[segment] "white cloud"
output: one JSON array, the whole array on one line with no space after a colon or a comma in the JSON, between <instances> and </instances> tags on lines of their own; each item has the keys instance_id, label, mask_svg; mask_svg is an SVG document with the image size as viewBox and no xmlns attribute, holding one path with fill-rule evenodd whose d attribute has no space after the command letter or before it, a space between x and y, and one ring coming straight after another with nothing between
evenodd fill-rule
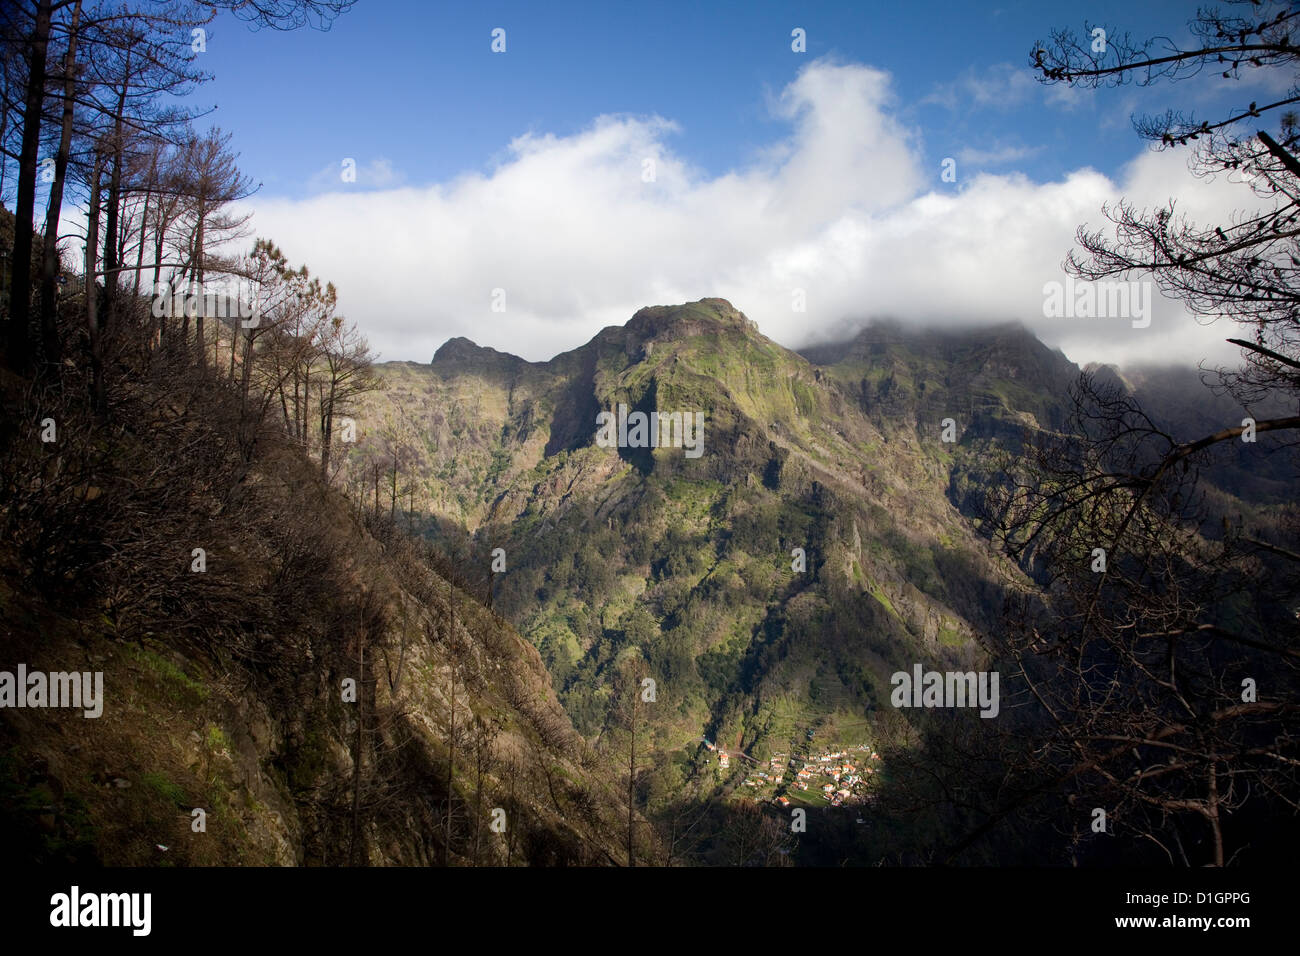
<instances>
[{"instance_id":1,"label":"white cloud","mask_svg":"<svg viewBox=\"0 0 1300 956\"><path fill-rule=\"evenodd\" d=\"M406 177L395 169L387 158L379 157L363 164L352 157L341 158L338 163L325 166L308 178L306 185L309 192L319 192L337 190L358 191L393 188L401 185ZM344 178L345 171L353 177L350 181Z\"/></svg>"},{"instance_id":2,"label":"white cloud","mask_svg":"<svg viewBox=\"0 0 1300 956\"><path fill-rule=\"evenodd\" d=\"M1071 111L1096 102L1096 91L1078 84L1064 83L1054 83L1045 87L1044 99L1047 104Z\"/></svg>"},{"instance_id":3,"label":"white cloud","mask_svg":"<svg viewBox=\"0 0 1300 956\"><path fill-rule=\"evenodd\" d=\"M1019 174L964 176L956 193L921 161L914 134L891 115L889 76L873 68L820 61L807 66L771 105L791 126L790 136L743 167L712 178L680 159L668 142L681 131L661 117L604 116L575 136L527 135L515 139L497 168L433 186L331 193L298 200L257 198L256 232L274 238L290 257L337 284L344 309L386 358L425 361L454 334L537 361L582 344L603 326L624 323L640 306L727 297L775 340L797 347L848 320L880 317L968 324L1019 319L1077 361L1197 360L1229 331L1199 329L1176 303L1159 303L1150 329L1133 329L1128 321L1043 319L1043 284L1063 277L1060 267L1080 223L1103 224L1100 205L1126 196L1151 206L1177 193L1189 210L1221 218L1245 196L1244 188L1193 181L1184 167L1185 153L1141 154L1116 182L1085 168L1057 182L1036 183ZM791 312L792 289L806 289L808 313ZM506 290L506 313L491 312L493 289ZM645 159L654 159L655 181L644 182Z\"/></svg>"},{"instance_id":4,"label":"white cloud","mask_svg":"<svg viewBox=\"0 0 1300 956\"><path fill-rule=\"evenodd\" d=\"M1013 146L1007 145L984 150L976 148L966 147L958 152L956 157L960 163L979 166L1003 165L1033 156L1042 151L1043 146L1033 147Z\"/></svg>"},{"instance_id":5,"label":"white cloud","mask_svg":"<svg viewBox=\"0 0 1300 956\"><path fill-rule=\"evenodd\" d=\"M1021 105L1041 87L1031 69L1004 62L978 69L971 67L954 82L938 84L921 102L938 104L952 110L969 109L973 107L1007 109Z\"/></svg>"}]
</instances>

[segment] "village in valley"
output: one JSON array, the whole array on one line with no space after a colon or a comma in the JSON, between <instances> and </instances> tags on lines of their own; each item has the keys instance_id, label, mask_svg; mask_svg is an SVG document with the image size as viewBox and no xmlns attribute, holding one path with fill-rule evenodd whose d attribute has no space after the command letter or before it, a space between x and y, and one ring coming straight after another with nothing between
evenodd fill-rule
<instances>
[{"instance_id":1,"label":"village in valley","mask_svg":"<svg viewBox=\"0 0 1300 956\"><path fill-rule=\"evenodd\" d=\"M742 753L730 752L704 739L704 747L717 755L716 771L726 775L734 761L743 761L753 765L736 792L737 797L751 795L755 801L787 808L794 806L857 806L871 803L874 798L869 789L871 778L882 771L880 755L868 744L826 746L817 751L804 747L792 756L785 752L773 753L765 765Z\"/></svg>"}]
</instances>

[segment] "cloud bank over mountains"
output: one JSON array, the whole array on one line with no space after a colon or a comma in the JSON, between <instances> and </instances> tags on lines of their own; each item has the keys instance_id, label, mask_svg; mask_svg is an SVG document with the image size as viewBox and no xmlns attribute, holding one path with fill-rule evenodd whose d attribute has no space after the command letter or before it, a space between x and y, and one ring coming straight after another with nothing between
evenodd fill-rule
<instances>
[{"instance_id":1,"label":"cloud bank over mountains","mask_svg":"<svg viewBox=\"0 0 1300 956\"><path fill-rule=\"evenodd\" d=\"M429 186L395 186L402 174L383 165L384 180L367 183L367 164L358 159L358 178L306 199L254 198L256 234L274 238L290 259L337 283L345 313L359 323L383 358L427 361L442 341L457 335L537 361L577 346L604 326L624 323L639 307L723 296L757 322L762 332L788 347L845 336L870 317L959 326L1018 320L1077 362L1195 361L1230 357L1227 325L1204 327L1156 292L1151 326L1136 329L1127 318L1044 318L1044 285L1065 279L1061 266L1080 224L1105 225L1101 207L1125 197L1149 208L1179 197L1179 209L1195 219L1220 221L1253 198L1248 188L1226 181L1202 182L1186 171L1186 151L1150 152L1135 138L1135 157L1117 182L1085 167L1056 182L1035 182L1018 173L965 175L957 156L956 183L943 182L941 166L923 159L924 130L900 122L889 75L866 65L814 60L767 104L789 133L741 167L713 177L691 166L672 146L691 133L658 116L602 116L573 136L531 132L514 139L494 169ZM1080 117L1079 137L1089 136L1088 119Z\"/></svg>"}]
</instances>

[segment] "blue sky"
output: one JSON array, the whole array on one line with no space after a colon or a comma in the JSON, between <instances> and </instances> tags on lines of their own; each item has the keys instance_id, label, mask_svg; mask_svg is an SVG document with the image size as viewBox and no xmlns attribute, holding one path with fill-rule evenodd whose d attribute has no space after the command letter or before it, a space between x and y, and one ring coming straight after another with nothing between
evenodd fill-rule
<instances>
[{"instance_id":1,"label":"blue sky","mask_svg":"<svg viewBox=\"0 0 1300 956\"><path fill-rule=\"evenodd\" d=\"M1192 211L1223 216L1233 205L1225 183L1209 188L1190 182L1183 155L1152 154L1132 130L1130 115L1176 107L1216 114L1261 95L1260 80L1224 81L1214 74L1176 85L1084 91L1038 85L1027 63L1032 46L1060 26L1186 40L1190 2L808 3L425 3L414 0L362 0L328 31L256 32L229 18L214 23L201 64L216 76L194 99L218 108L207 120L233 132L242 169L263 188L249 201L258 233L276 239L290 257L337 282L342 303L384 357L426 361L441 341L458 334L538 361L581 344L604 325L625 322L637 307L717 296L729 299L787 347L839 335L874 317L974 325L1017 318L1077 361L1198 360L1229 334L1192 328L1180 305L1158 300L1152 326L1052 321L1043 317L1044 283L1064 278L1059 267L1081 222L1099 226L1101 205L1126 196L1159 205L1175 195ZM491 52L493 29L505 29L506 53ZM806 30L806 53L790 49L795 27ZM506 313L491 310L498 288L509 294ZM344 159L356 161L355 183L340 177ZM655 182L641 181L647 158L658 164ZM957 161L954 183L940 176L947 158ZM806 312L791 310L794 290L805 293Z\"/></svg>"},{"instance_id":2,"label":"blue sky","mask_svg":"<svg viewBox=\"0 0 1300 956\"><path fill-rule=\"evenodd\" d=\"M1085 165L1110 173L1132 158L1136 140L1128 117L1146 104L1163 109L1170 87L1077 93L1039 87L1026 65L1031 45L1057 27L1083 28L1084 21L1144 36L1162 33L1181 39L1192 4L1178 0L1076 3L1061 2L753 3L436 3L419 0L362 0L328 31L257 32L224 17L212 29L203 66L217 76L195 99L219 107L209 120L233 130L244 168L271 194L302 195L320 169L352 156L361 168L384 159L405 184L426 184L493 167L507 141L527 131L574 134L602 114L660 115L680 125L673 147L705 172L716 175L736 166L782 133L764 106L809 60L824 57L874 66L892 74L900 113L921 130L924 154L933 166L968 149L988 156L963 165L975 169L1013 167L1042 180ZM506 54L492 54L490 32L498 26L506 30ZM792 28L807 30L807 54L790 51Z\"/></svg>"}]
</instances>

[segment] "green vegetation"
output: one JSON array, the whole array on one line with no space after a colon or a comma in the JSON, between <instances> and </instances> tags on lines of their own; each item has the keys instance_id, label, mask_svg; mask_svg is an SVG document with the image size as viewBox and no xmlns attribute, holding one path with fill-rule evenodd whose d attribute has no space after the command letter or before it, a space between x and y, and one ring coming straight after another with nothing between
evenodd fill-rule
<instances>
[{"instance_id":1,"label":"green vegetation","mask_svg":"<svg viewBox=\"0 0 1300 956\"><path fill-rule=\"evenodd\" d=\"M178 807L186 806L186 797L184 791L176 784L167 778L165 774L153 771L145 771L141 777L141 781L148 789L161 798Z\"/></svg>"},{"instance_id":2,"label":"green vegetation","mask_svg":"<svg viewBox=\"0 0 1300 956\"><path fill-rule=\"evenodd\" d=\"M208 690L198 681L192 678L173 662L156 651L144 646L131 647L131 652L141 664L161 681L170 700L175 703L198 704L208 697Z\"/></svg>"}]
</instances>

